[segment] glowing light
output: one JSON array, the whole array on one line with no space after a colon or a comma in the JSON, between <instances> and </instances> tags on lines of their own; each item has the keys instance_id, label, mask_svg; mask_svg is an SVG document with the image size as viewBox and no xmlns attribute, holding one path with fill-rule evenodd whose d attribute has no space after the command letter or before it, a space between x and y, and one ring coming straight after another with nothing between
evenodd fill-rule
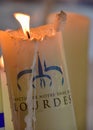
<instances>
[{"instance_id":1,"label":"glowing light","mask_svg":"<svg viewBox=\"0 0 93 130\"><path fill-rule=\"evenodd\" d=\"M0 68L3 69L4 69L4 63L3 56L1 56L0 59Z\"/></svg>"},{"instance_id":2,"label":"glowing light","mask_svg":"<svg viewBox=\"0 0 93 130\"><path fill-rule=\"evenodd\" d=\"M30 37L30 16L25 14L19 13L15 13L14 15L17 20L18 20L22 27L24 34L28 36L29 39Z\"/></svg>"}]
</instances>

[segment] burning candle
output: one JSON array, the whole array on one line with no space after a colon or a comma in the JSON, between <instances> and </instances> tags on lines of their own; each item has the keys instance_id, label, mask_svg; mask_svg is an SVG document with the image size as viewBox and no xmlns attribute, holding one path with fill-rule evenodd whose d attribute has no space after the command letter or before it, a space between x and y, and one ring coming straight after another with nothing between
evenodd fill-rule
<instances>
[{"instance_id":1,"label":"burning candle","mask_svg":"<svg viewBox=\"0 0 93 130\"><path fill-rule=\"evenodd\" d=\"M66 19L66 15L62 10L60 13L56 15L56 19L54 23L52 24L30 29L30 32L28 28L24 28L25 34L23 34L22 30L20 30L8 32L1 31L0 33L0 37L3 54L5 63L5 67L7 78L9 90L12 114L13 121L15 130L29 130L60 129L68 130L70 127L70 130L77 130L76 125L74 112L70 89L70 86L67 73L67 68L65 62L64 52L63 45L61 30L60 31L61 26ZM22 22L25 21L25 17L21 18ZM25 16L28 20L29 22L29 16ZM19 21L19 16L17 15L16 14L17 18Z\"/></svg>"},{"instance_id":2,"label":"burning candle","mask_svg":"<svg viewBox=\"0 0 93 130\"><path fill-rule=\"evenodd\" d=\"M6 74L4 70L4 65L3 56L1 56L0 61L0 71L1 81L2 91L3 105L4 116L5 128L5 129L9 130L7 129L13 130L13 125L11 116L11 112L9 99L8 88L6 78Z\"/></svg>"},{"instance_id":3,"label":"burning candle","mask_svg":"<svg viewBox=\"0 0 93 130\"><path fill-rule=\"evenodd\" d=\"M4 130L5 125L4 122L4 117L3 104L2 94L2 90L1 85L2 87L1 80L1 73L2 69L1 71L2 67L2 57L0 60L0 130Z\"/></svg>"}]
</instances>

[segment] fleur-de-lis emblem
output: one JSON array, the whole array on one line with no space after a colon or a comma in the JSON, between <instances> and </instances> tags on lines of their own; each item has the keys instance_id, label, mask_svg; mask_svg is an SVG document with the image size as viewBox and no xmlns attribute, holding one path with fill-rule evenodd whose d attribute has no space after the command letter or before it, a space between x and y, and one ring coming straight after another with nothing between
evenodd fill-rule
<instances>
[{"instance_id":1,"label":"fleur-de-lis emblem","mask_svg":"<svg viewBox=\"0 0 93 130\"><path fill-rule=\"evenodd\" d=\"M61 67L55 66L49 66L47 67L45 60L44 62L44 66L43 68L40 60L39 53L38 55L38 74L36 74L36 75L32 77L32 84L33 88L37 88L36 87L34 84L36 81L37 80L39 79L40 81L40 86L41 88L46 86L46 79L48 79L50 88L52 85L52 80L51 76L48 75L47 72L52 71L56 71L61 74L62 78L62 82L61 80L63 86L64 82L64 80L63 73ZM32 69L26 69L28 70L24 70L18 73L17 78L17 85L19 89L20 91L21 89L21 85L20 87L19 81L22 76L27 74L31 74L32 73Z\"/></svg>"},{"instance_id":2,"label":"fleur-de-lis emblem","mask_svg":"<svg viewBox=\"0 0 93 130\"><path fill-rule=\"evenodd\" d=\"M34 76L33 78L33 82L34 84L35 80L40 79L40 84L41 88L43 85L45 88L46 84L45 80L46 78L49 79L49 86L53 85L52 84L52 80L50 76L44 73L45 71L46 73L45 69L43 73L43 68L38 54L38 75ZM35 87L35 85L33 84L34 89Z\"/></svg>"}]
</instances>

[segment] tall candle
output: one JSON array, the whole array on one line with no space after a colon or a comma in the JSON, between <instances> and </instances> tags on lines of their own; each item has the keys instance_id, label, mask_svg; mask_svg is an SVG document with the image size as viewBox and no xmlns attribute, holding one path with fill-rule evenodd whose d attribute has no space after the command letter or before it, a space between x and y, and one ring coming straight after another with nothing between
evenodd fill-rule
<instances>
[{"instance_id":1,"label":"tall candle","mask_svg":"<svg viewBox=\"0 0 93 130\"><path fill-rule=\"evenodd\" d=\"M75 111L77 124L78 130L85 130L87 126L87 104L88 106L87 97L87 89L88 71L88 51L89 41L90 23L90 19L86 16L80 14L69 12L67 12L67 19L65 27L62 34L63 34L64 44L65 42L64 47L66 59L68 69L69 79L71 84L72 96L74 104ZM48 23L53 21L54 17L55 19L55 14L51 14L48 18Z\"/></svg>"},{"instance_id":2,"label":"tall candle","mask_svg":"<svg viewBox=\"0 0 93 130\"><path fill-rule=\"evenodd\" d=\"M76 116L77 123L78 129L79 130L83 130L87 129L87 110L88 104L87 95L88 83L87 85L88 79L88 49L89 43L90 25L90 20L87 16L79 15L81 14L72 13L68 13L67 16L68 17L66 26L65 27L63 34L64 41L65 43L64 45L67 62L69 77L71 85L72 94L74 105ZM68 40L69 38L70 40L70 41Z\"/></svg>"},{"instance_id":3,"label":"tall candle","mask_svg":"<svg viewBox=\"0 0 93 130\"><path fill-rule=\"evenodd\" d=\"M4 121L4 117L3 104L2 93L2 89L1 86L2 88L1 79L1 75L2 71L1 73L2 69L1 71L2 67L1 69L2 65L2 59L0 59L0 130L4 130L5 125Z\"/></svg>"},{"instance_id":4,"label":"tall candle","mask_svg":"<svg viewBox=\"0 0 93 130\"><path fill-rule=\"evenodd\" d=\"M3 105L4 116L5 128L6 130L10 129L8 130L13 130L13 125L11 116L11 112L9 99L8 88L6 78L6 74L4 70L4 65L3 56L1 56L0 61L0 67L1 73L0 71L1 81L2 91Z\"/></svg>"},{"instance_id":5,"label":"tall candle","mask_svg":"<svg viewBox=\"0 0 93 130\"><path fill-rule=\"evenodd\" d=\"M70 129L71 130L77 130L76 125L74 112L72 100L71 95L70 86L67 73L67 69L65 61L62 36L59 26L60 24L61 26L61 22L65 17L63 16L65 16L63 12L62 12L57 15L58 22L59 24L56 23L35 28L30 30L30 35L28 40L26 35L25 37L22 31L7 32L1 31L0 34L0 39L2 43L2 47L5 64L5 69L6 71L9 90L10 98L14 128L16 130L34 130L32 129L39 130L46 130L44 129L53 130L58 130L56 129L62 130L62 129L66 130Z\"/></svg>"}]
</instances>

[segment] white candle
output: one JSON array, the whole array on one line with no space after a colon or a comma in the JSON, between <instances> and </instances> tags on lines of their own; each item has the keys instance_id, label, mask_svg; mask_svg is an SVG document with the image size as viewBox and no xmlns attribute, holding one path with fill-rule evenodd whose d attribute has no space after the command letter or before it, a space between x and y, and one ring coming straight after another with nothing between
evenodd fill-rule
<instances>
[{"instance_id":1,"label":"white candle","mask_svg":"<svg viewBox=\"0 0 93 130\"><path fill-rule=\"evenodd\" d=\"M4 120L4 114L3 105L2 92L2 84L1 80L2 66L2 58L0 58L0 130L4 130L5 125Z\"/></svg>"},{"instance_id":2,"label":"white candle","mask_svg":"<svg viewBox=\"0 0 93 130\"><path fill-rule=\"evenodd\" d=\"M85 130L87 127L87 104L88 106L87 99L87 89L88 71L88 52L89 40L90 24L90 20L87 16L83 16L83 15L71 12L67 12L67 19L64 30L63 31L64 47L66 58L68 70L69 77L71 86L72 96L74 104L75 111L77 123L78 130ZM51 14L48 18L48 22L52 22L55 17L55 14Z\"/></svg>"},{"instance_id":3,"label":"white candle","mask_svg":"<svg viewBox=\"0 0 93 130\"><path fill-rule=\"evenodd\" d=\"M70 130L76 130L76 125L74 112L70 89L70 86L67 73L67 68L65 62L64 51L63 46L62 35L59 27L57 23L43 26L33 29L31 29L30 34L30 39L27 39L27 36L23 36L22 31L9 32L5 32L1 31L0 34L0 39L2 43L2 47L5 63L5 65L7 77L9 89L11 105L14 125L15 130L25 130L31 130L33 129L38 130L36 129L41 130L47 129L49 130L60 129L68 130L70 127ZM65 15L62 11L61 13L57 15L59 19L58 21L60 25L61 24L60 19L63 21L65 17L61 17ZM24 120L26 120L26 124L25 122ZM27 120L29 121L27 124ZM35 107L36 105L36 108L32 108Z\"/></svg>"}]
</instances>

